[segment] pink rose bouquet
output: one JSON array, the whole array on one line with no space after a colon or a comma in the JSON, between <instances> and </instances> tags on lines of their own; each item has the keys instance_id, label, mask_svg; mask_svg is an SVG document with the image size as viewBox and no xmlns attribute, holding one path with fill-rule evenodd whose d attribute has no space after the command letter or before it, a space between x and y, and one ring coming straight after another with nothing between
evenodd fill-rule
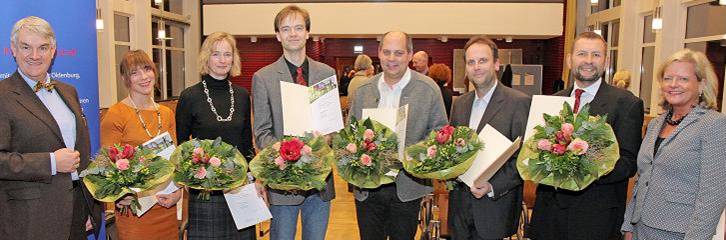
<instances>
[{"instance_id":1,"label":"pink rose bouquet","mask_svg":"<svg viewBox=\"0 0 726 240\"><path fill-rule=\"evenodd\" d=\"M343 179L351 184L361 188L375 188L381 185L393 182L395 177L390 174L386 175L386 173L393 173L401 167L397 159L398 149L397 137L393 131L380 123L369 118L359 121L354 119L342 130L337 134L333 140L333 145L335 156L335 166L339 174Z\"/></svg>"},{"instance_id":2,"label":"pink rose bouquet","mask_svg":"<svg viewBox=\"0 0 726 240\"><path fill-rule=\"evenodd\" d=\"M174 170L174 166L168 161L156 155L153 150L141 147L134 147L130 145L118 145L102 148L86 169L81 172L79 176L82 177L85 185L94 198L103 202L113 202L128 194L134 194L155 188L159 184L164 183L170 178ZM130 209L125 208L121 211L125 213L129 210L135 214L139 206L137 202L133 203Z\"/></svg>"},{"instance_id":3,"label":"pink rose bouquet","mask_svg":"<svg viewBox=\"0 0 726 240\"><path fill-rule=\"evenodd\" d=\"M613 131L606 121L606 117L594 116L589 116L589 106L584 106L578 114L574 114L569 104L565 103L559 115L555 116L544 114L545 125L535 127L536 133L525 141L518 157L517 167L523 179L543 184L574 191L582 190L598 178L610 172L619 158L618 144Z\"/></svg>"},{"instance_id":4,"label":"pink rose bouquet","mask_svg":"<svg viewBox=\"0 0 726 240\"><path fill-rule=\"evenodd\" d=\"M447 125L440 129L433 131L429 134L428 138L423 141L406 148L407 160L403 161L403 166L406 171L417 177L421 178L445 180L457 177L465 172L472 165L477 153L483 146L474 130L465 126L460 126L456 127Z\"/></svg>"},{"instance_id":5,"label":"pink rose bouquet","mask_svg":"<svg viewBox=\"0 0 726 240\"><path fill-rule=\"evenodd\" d=\"M202 200L208 200L211 191L220 190L233 189L247 183L247 162L243 155L239 152L237 148L222 141L220 137L214 140L203 140L193 139L179 145L171 156L170 160L176 165L177 170L174 177L174 181L179 184L203 191L199 196Z\"/></svg>"}]
</instances>

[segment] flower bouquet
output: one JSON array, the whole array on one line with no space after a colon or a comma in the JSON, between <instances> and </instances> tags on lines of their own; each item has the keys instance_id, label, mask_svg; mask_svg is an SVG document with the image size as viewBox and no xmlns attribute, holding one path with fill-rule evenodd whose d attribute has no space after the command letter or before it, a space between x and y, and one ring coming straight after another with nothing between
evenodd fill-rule
<instances>
[{"instance_id":1,"label":"flower bouquet","mask_svg":"<svg viewBox=\"0 0 726 240\"><path fill-rule=\"evenodd\" d=\"M465 126L454 127L447 125L437 131L432 131L425 140L406 148L407 160L402 162L404 169L415 177L422 178L444 180L454 178L464 173L472 164L478 151L483 147L475 131Z\"/></svg>"},{"instance_id":2,"label":"flower bouquet","mask_svg":"<svg viewBox=\"0 0 726 240\"><path fill-rule=\"evenodd\" d=\"M350 124L336 135L333 141L333 145L335 156L335 165L340 176L349 183L361 188L375 188L383 184L391 183L395 180L395 176L385 175L392 170L400 168L399 162L397 159L397 151L398 145L396 137L393 131L378 122L368 118L368 119L360 121L352 120Z\"/></svg>"},{"instance_id":3,"label":"flower bouquet","mask_svg":"<svg viewBox=\"0 0 726 240\"><path fill-rule=\"evenodd\" d=\"M618 144L612 129L606 122L606 116L589 116L589 106L585 105L578 114L573 114L572 109L569 104L565 102L559 116L544 115L545 125L536 126L534 135L526 140L517 159L517 169L524 180L529 180L542 184L573 191L582 190L598 178L609 173L614 167L619 157L619 151Z\"/></svg>"},{"instance_id":4,"label":"flower bouquet","mask_svg":"<svg viewBox=\"0 0 726 240\"><path fill-rule=\"evenodd\" d=\"M153 150L141 147L136 148L127 144L122 146L118 144L107 148L102 148L86 169L81 172L79 176L83 178L83 182L94 198L102 202L114 202L120 198L127 194L133 194L152 189L158 185L167 181L171 176L174 170L174 166L168 161L156 155ZM130 209L135 215L140 206L138 202L134 200L130 207L123 208L120 212L127 214Z\"/></svg>"},{"instance_id":5,"label":"flower bouquet","mask_svg":"<svg viewBox=\"0 0 726 240\"><path fill-rule=\"evenodd\" d=\"M326 184L326 179L332 169L331 165L332 159L332 152L321 135L317 137L307 136L305 137L285 137L280 141L262 150L250 163L250 169L253 175L270 188L287 191L306 191L314 188L320 190L324 188Z\"/></svg>"},{"instance_id":6,"label":"flower bouquet","mask_svg":"<svg viewBox=\"0 0 726 240\"><path fill-rule=\"evenodd\" d=\"M203 140L193 139L179 145L172 154L170 160L178 167L174 177L174 181L179 184L195 189L201 190L199 197L204 200L209 200L211 191L219 190L232 189L240 186L246 183L247 179L247 163L243 155L239 152L237 148L222 141L220 137L214 140Z\"/></svg>"}]
</instances>

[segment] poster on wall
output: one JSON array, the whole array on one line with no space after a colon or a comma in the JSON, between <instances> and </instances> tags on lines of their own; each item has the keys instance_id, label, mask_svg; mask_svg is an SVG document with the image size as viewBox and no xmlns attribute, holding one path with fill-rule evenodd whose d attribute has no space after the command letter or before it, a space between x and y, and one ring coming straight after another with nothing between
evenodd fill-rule
<instances>
[{"instance_id":1,"label":"poster on wall","mask_svg":"<svg viewBox=\"0 0 726 240\"><path fill-rule=\"evenodd\" d=\"M0 10L0 45L3 54L0 60L0 81L12 75L18 68L13 57L10 38L12 28L15 22L27 16L37 16L49 22L55 32L57 43L57 47L55 57L49 71L51 78L73 85L78 91L80 103L87 120L91 141L91 152L95 153L99 145L99 112L98 89L97 52L95 19L96 8L95 1L73 0L66 1L48 0L14 0L10 1L3 1L3 6Z\"/></svg>"}]
</instances>

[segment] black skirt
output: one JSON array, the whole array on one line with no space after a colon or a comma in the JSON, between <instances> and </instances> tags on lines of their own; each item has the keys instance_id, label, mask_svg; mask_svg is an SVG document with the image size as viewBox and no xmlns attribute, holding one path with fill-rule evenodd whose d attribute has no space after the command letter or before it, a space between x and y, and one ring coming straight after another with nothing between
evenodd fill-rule
<instances>
[{"instance_id":1,"label":"black skirt","mask_svg":"<svg viewBox=\"0 0 726 240\"><path fill-rule=\"evenodd\" d=\"M190 190L189 205L189 222L187 235L189 240L202 239L219 239L242 240L256 240L255 226L248 227L238 231L230 212L222 191L212 191L209 201L198 198L200 192L196 190Z\"/></svg>"}]
</instances>

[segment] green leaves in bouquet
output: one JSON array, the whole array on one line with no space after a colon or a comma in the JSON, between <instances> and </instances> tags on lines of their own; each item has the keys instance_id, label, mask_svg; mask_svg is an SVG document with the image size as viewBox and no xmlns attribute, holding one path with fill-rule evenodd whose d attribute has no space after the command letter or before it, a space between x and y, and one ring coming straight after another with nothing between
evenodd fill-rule
<instances>
[{"instance_id":1,"label":"green leaves in bouquet","mask_svg":"<svg viewBox=\"0 0 726 240\"><path fill-rule=\"evenodd\" d=\"M331 165L332 161L332 153L322 136L315 137L308 133L305 137L296 137L312 149L311 156L303 155L299 159L293 162L286 161L283 168L276 164L275 159L281 154L274 148L278 143L269 146L262 150L250 163L250 170L256 178L261 179L263 183L271 188L288 191L309 190L314 188L320 190L324 189L326 184L326 179L332 169ZM293 139L293 137L287 136L282 139L286 141Z\"/></svg>"},{"instance_id":2,"label":"green leaves in bouquet","mask_svg":"<svg viewBox=\"0 0 726 240\"><path fill-rule=\"evenodd\" d=\"M233 146L224 142L219 137L214 140L206 140L192 139L180 145L172 155L171 159L177 166L177 171L173 179L179 183L195 189L204 190L221 190L238 187L246 182L246 173L247 165L243 155ZM209 163L195 162L192 160L194 151L197 147L203 149L205 159L217 158L221 162L217 167Z\"/></svg>"},{"instance_id":3,"label":"green leaves in bouquet","mask_svg":"<svg viewBox=\"0 0 726 240\"><path fill-rule=\"evenodd\" d=\"M410 158L403 162L404 168L413 175L420 178L438 179L443 180L454 178L464 173L471 165L477 153L483 146L474 130L464 126L460 126L455 128L452 135L449 140L442 144L437 140L438 131L432 131L426 140L410 146L405 149ZM456 144L456 142L463 140L463 144Z\"/></svg>"},{"instance_id":4,"label":"green leaves in bouquet","mask_svg":"<svg viewBox=\"0 0 726 240\"><path fill-rule=\"evenodd\" d=\"M349 183L361 188L375 188L383 184L392 183L395 177L384 175L392 170L400 168L399 162L397 158L398 145L395 133L384 125L369 118L359 121L353 117L350 123L333 138L333 147L335 155L335 165L340 176ZM369 129L373 131L372 138L366 142L365 132ZM372 144L371 148L368 144Z\"/></svg>"}]
</instances>

